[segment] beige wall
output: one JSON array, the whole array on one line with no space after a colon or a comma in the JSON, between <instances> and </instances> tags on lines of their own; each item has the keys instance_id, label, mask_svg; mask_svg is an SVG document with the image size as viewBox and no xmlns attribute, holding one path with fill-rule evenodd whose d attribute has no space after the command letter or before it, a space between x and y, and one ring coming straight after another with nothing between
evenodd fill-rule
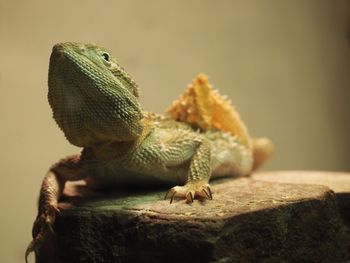
<instances>
[{"instance_id":1,"label":"beige wall","mask_svg":"<svg viewBox=\"0 0 350 263\"><path fill-rule=\"evenodd\" d=\"M346 36L350 4L347 0L281 1L202 1L106 1L13 1L0 0L0 170L1 174L0 193L1 210L0 223L0 262L21 262L25 246L30 239L30 228L35 215L35 205L41 180L48 167L59 158L78 152L78 148L70 146L52 119L47 99L47 71L50 49L54 43L63 41L94 42L109 48L140 84L143 107L160 113L183 91L185 87L198 72L206 72L214 86L231 97L254 136L266 135L276 143L276 154L264 169L291 169L350 170L349 156L350 140L349 136L350 64L349 40Z\"/></svg>"}]
</instances>

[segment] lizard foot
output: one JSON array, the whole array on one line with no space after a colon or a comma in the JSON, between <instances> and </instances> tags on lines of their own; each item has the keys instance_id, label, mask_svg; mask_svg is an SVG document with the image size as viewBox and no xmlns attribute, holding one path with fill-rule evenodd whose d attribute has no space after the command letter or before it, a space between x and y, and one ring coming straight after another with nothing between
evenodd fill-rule
<instances>
[{"instance_id":1,"label":"lizard foot","mask_svg":"<svg viewBox=\"0 0 350 263\"><path fill-rule=\"evenodd\" d=\"M52 226L55 220L56 215L57 211L59 213L59 209L55 206L51 205L46 208L44 212L37 217L34 223L33 228L32 235L33 233L33 239L29 245L28 246L25 253L25 261L28 262L28 257L31 252L35 252L35 254L38 254L41 247L45 239L49 233L53 234L54 232Z\"/></svg>"},{"instance_id":2,"label":"lizard foot","mask_svg":"<svg viewBox=\"0 0 350 263\"><path fill-rule=\"evenodd\" d=\"M164 198L165 200L169 195L170 197L170 202L171 204L176 196L186 198L187 202L189 203L193 203L195 197L197 196L206 197L206 198L211 200L213 199L211 190L210 186L207 182L199 181L197 182L189 182L183 186L176 186L170 189L166 194Z\"/></svg>"}]
</instances>

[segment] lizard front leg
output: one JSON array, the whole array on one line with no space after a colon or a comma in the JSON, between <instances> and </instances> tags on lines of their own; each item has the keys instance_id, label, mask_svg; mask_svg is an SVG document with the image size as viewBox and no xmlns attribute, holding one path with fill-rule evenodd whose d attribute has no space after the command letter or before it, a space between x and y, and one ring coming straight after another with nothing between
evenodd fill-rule
<instances>
[{"instance_id":1,"label":"lizard front leg","mask_svg":"<svg viewBox=\"0 0 350 263\"><path fill-rule=\"evenodd\" d=\"M29 254L34 251L37 254L43 241L44 241L47 235L50 231L53 232L52 227L55 220L56 213L59 212L57 205L59 199L63 192L64 186L66 181L71 181L83 179L85 176L81 171L81 160L79 155L74 155L61 160L50 168L43 180L40 192L38 214L33 226L32 233L33 239L27 249L25 254L26 262Z\"/></svg>"},{"instance_id":2,"label":"lizard front leg","mask_svg":"<svg viewBox=\"0 0 350 263\"><path fill-rule=\"evenodd\" d=\"M166 194L165 199L170 196L170 202L171 204L176 196L182 197L186 197L187 201L192 203L196 196L200 196L205 197L212 199L212 195L209 183L208 182L210 178L211 171L210 170L210 144L207 139L201 137L195 138L193 140L197 145L194 153L190 160L190 162L186 184L183 186L176 186L170 189Z\"/></svg>"}]
</instances>

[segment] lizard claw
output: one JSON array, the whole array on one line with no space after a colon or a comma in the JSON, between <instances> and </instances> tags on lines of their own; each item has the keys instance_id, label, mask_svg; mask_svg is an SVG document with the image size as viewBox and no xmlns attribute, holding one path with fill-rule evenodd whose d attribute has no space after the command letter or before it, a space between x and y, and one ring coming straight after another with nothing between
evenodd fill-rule
<instances>
[{"instance_id":1,"label":"lizard claw","mask_svg":"<svg viewBox=\"0 0 350 263\"><path fill-rule=\"evenodd\" d=\"M204 186L202 190L203 192L206 196L207 198L211 200L213 199L212 194L210 187L211 186L206 186L205 188Z\"/></svg>"},{"instance_id":2,"label":"lizard claw","mask_svg":"<svg viewBox=\"0 0 350 263\"><path fill-rule=\"evenodd\" d=\"M186 199L188 203L193 203L194 199L198 196L205 197L208 199L212 200L213 199L212 194L210 187L208 183L199 181L200 182L190 182L183 186L176 186L170 189L166 194L164 198L165 199L167 199L169 195L170 197L171 195L170 202L171 204L176 196L187 198Z\"/></svg>"},{"instance_id":3,"label":"lizard claw","mask_svg":"<svg viewBox=\"0 0 350 263\"><path fill-rule=\"evenodd\" d=\"M60 213L59 209L55 206L48 206L48 207L42 214L38 215L38 216L35 221L33 227L33 239L28 246L25 253L25 261L28 262L28 257L30 253L35 252L35 254L39 254L40 249L44 241L49 233L54 234L53 226L54 220L55 222L56 213Z\"/></svg>"}]
</instances>

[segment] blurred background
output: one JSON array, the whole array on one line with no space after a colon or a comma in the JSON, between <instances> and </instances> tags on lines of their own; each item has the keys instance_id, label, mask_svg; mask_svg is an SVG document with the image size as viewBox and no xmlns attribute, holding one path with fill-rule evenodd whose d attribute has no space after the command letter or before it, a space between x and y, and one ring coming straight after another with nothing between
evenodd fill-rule
<instances>
[{"instance_id":1,"label":"blurred background","mask_svg":"<svg viewBox=\"0 0 350 263\"><path fill-rule=\"evenodd\" d=\"M267 136L273 140L276 148L275 155L263 169L274 170L292 169L350 171L350 125L350 2L345 0L234 1L230 0L212 1L208 0L176 1L155 0L143 1L119 1L115 0L95 1L15 1L0 0L0 202L1 206L0 227L0 262L22 262L25 248L31 238L31 226L36 214L36 202L41 181L49 166L59 158L81 151L68 143L52 118L47 99L47 79L48 61L52 46L58 42L71 41L97 43L108 48L140 85L141 101L145 109L161 113L185 88L188 83L200 72L208 73L210 82L222 93L230 96L253 136Z\"/></svg>"}]
</instances>

